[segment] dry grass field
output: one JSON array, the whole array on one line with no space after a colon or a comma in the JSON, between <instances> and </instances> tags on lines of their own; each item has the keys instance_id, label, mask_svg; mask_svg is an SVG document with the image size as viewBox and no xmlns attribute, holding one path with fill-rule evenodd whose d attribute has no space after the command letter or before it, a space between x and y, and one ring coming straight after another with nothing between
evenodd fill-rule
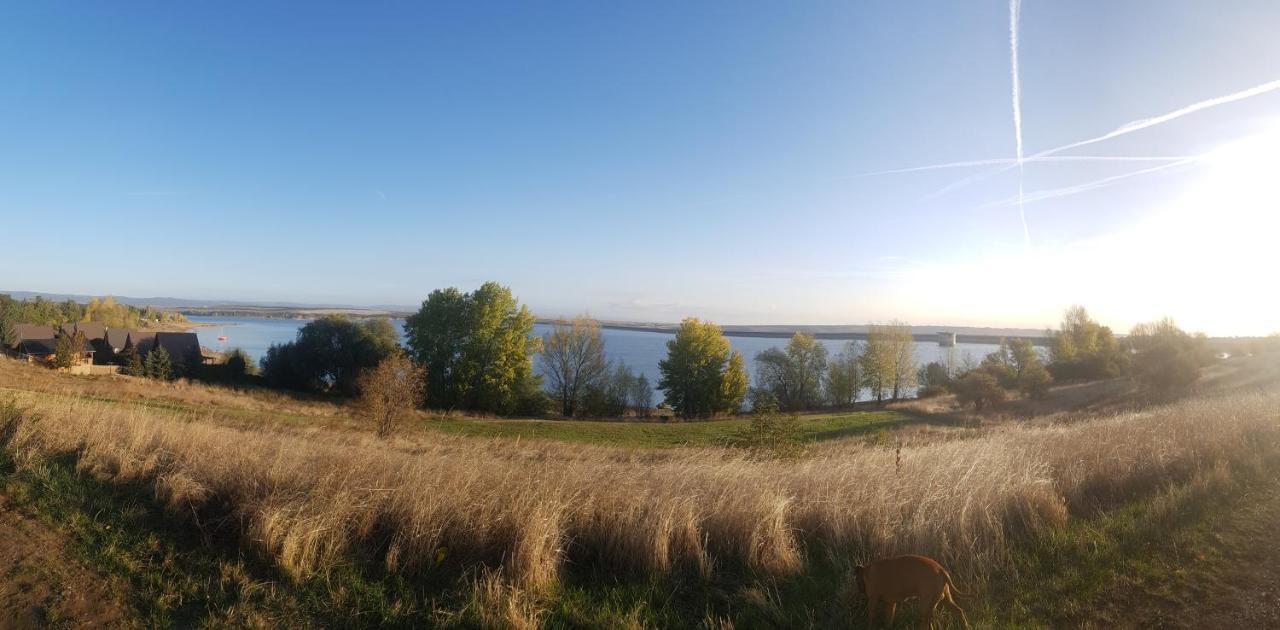
<instances>
[{"instance_id":1,"label":"dry grass field","mask_svg":"<svg viewBox=\"0 0 1280 630\"><path fill-rule=\"evenodd\" d=\"M648 449L406 431L386 442L353 422L246 422L241 415L272 411L319 418L343 414L339 406L262 394L223 392L201 386L160 387L131 379L79 379L71 385L11 364L3 367L0 436L12 478L46 479L59 464L90 484L139 490L174 525L227 544L274 571L281 585L328 585L314 608L351 603L339 576L355 570L362 580L399 585L358 623L418 623L500 626L593 625L562 611L595 607L598 617L627 616L635 626L695 621L712 625L735 621L734 608L703 601L700 609L655 611L639 606L572 602L593 593L578 586L582 574L605 575L641 591L663 583L739 585L757 610L793 607L782 592L820 573L840 582L853 563L901 552L937 556L971 591L996 591L1016 573L1025 550L1082 522L1194 483L1264 477L1280 463L1280 392L1264 388L1234 389L1140 410L1071 417L1069 421L1001 422L978 429L903 433L900 449L856 439L821 442L799 460L759 461L727 447ZM857 623L853 598L838 588L825 594L840 601L806 602L813 625L828 625L832 619L814 616L822 605L849 613L845 623ZM210 404L235 410L237 421L186 406L122 405L116 399L131 397ZM452 603L430 592L468 592Z\"/></svg>"}]
</instances>

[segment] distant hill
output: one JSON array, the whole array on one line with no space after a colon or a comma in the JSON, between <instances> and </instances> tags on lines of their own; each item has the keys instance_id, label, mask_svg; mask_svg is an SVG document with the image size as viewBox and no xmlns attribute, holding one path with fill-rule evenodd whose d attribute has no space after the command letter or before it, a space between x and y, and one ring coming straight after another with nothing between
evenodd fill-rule
<instances>
[{"instance_id":1,"label":"distant hill","mask_svg":"<svg viewBox=\"0 0 1280 630\"><path fill-rule=\"evenodd\" d=\"M253 316L299 318L312 318L332 313L344 313L357 316L388 315L399 318L417 311L417 306L389 305L315 304L285 301L253 301L194 299L169 297L135 297L113 296L118 303L176 310L189 315ZM835 339L857 339L865 337L868 327L865 323L842 325L726 325L721 328L729 336L786 338L799 331L807 332L820 338ZM953 326L940 325L912 325L913 336L923 339L944 331L956 333L962 340L996 341L1006 337L1046 339L1046 331L1042 329ZM606 328L671 333L678 327L678 323L606 320L600 323ZM0 291L18 299L30 299L38 296L51 301L64 301L68 299L84 303L97 296L26 291ZM538 323L550 323L553 319L539 318Z\"/></svg>"},{"instance_id":2,"label":"distant hill","mask_svg":"<svg viewBox=\"0 0 1280 630\"><path fill-rule=\"evenodd\" d=\"M261 302L251 301L195 299L168 297L136 297L113 295L115 302L135 306L147 306L177 310L190 309L206 309L224 312L242 309L256 310L265 309L292 309L302 311L362 311L384 313L406 313L416 311L416 307L399 305L382 305L364 306L345 304L314 304L284 301L269 301ZM69 299L82 303L103 295L66 294L28 291L1 291L17 299L30 299L38 296L48 300L61 302Z\"/></svg>"}]
</instances>

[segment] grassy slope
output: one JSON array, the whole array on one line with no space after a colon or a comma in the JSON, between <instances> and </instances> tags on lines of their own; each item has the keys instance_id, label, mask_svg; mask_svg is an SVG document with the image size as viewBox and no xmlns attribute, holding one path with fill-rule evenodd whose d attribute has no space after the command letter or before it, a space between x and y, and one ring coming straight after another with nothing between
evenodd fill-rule
<instances>
[{"instance_id":1,"label":"grassy slope","mask_svg":"<svg viewBox=\"0 0 1280 630\"><path fill-rule=\"evenodd\" d=\"M1275 575L1255 570L1277 555L1267 535L1280 515L1280 485L1273 476L1245 480L1207 479L1076 522L1062 532L1016 551L1013 574L995 577L986 591L960 600L977 627L1131 627L1146 619L1166 627L1195 627L1207 617L1231 620L1231 606L1258 604L1252 590L1274 581ZM296 584L222 540L206 538L155 508L144 489L103 484L77 472L70 458L52 462L35 473L17 474L0 458L0 490L19 508L37 515L67 536L73 548L93 569L125 579L132 588L131 606L144 626L187 627L210 625L367 626L473 625L478 622L475 601L461 589L410 583L341 566L327 576ZM712 619L733 619L739 627L864 627L862 602L848 593L847 568L838 562L817 562L797 578L766 581L730 571L712 583L676 578L649 579L610 572L575 574L545 599L547 624L554 627L615 627L621 618L643 626L693 627ZM901 608L899 628L918 619L913 605ZM1254 572L1237 572L1236 566L1254 567Z\"/></svg>"},{"instance_id":2,"label":"grassy slope","mask_svg":"<svg viewBox=\"0 0 1280 630\"><path fill-rule=\"evenodd\" d=\"M1222 603L1239 600L1253 605L1248 594L1275 575L1234 572L1235 563L1260 557L1259 547L1271 545L1271 529L1280 517L1280 483L1266 477L1248 480L1207 480L1077 521L1055 536L1015 550L1016 575L995 576L986 591L961 601L978 627L1131 627L1143 620L1157 620L1160 625L1194 627L1204 614L1233 615ZM342 566L325 578L294 584L233 546L206 538L156 508L149 489L105 485L77 472L73 460L54 461L36 474L14 474L0 453L0 492L67 535L84 560L100 571L125 578L133 586L133 607L148 626L250 625L286 622L290 625L394 626L475 624L477 603L456 586L412 584ZM545 602L549 624L561 627L611 627L621 618L656 626L692 626L710 619L734 619L739 627L782 626L861 627L861 603L847 594L847 565L814 561L803 576L765 583L747 575L726 572L713 583L589 572L570 576ZM668 424L443 419L432 423L433 429L468 435L543 438L640 446L670 446L713 443L737 428L743 420ZM893 412L860 412L801 416L805 434L817 439L869 433L916 419ZM125 401L143 406L197 408L177 401ZM905 623L913 619L912 606L899 613ZM289 422L308 421L300 414Z\"/></svg>"},{"instance_id":3,"label":"grassy slope","mask_svg":"<svg viewBox=\"0 0 1280 630\"><path fill-rule=\"evenodd\" d=\"M426 428L465 436L545 439L616 446L647 447L705 446L719 444L750 422L744 418L699 422L619 422L544 420L493 420L445 418L423 424ZM868 434L922 420L896 411L858 411L799 415L796 420L806 439L820 441Z\"/></svg>"}]
</instances>

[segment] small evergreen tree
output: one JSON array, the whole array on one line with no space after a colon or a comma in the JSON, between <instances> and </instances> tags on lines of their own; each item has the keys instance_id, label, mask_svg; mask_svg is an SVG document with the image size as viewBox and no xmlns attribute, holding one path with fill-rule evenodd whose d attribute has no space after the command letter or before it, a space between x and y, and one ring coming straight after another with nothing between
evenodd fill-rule
<instances>
[{"instance_id":1,"label":"small evergreen tree","mask_svg":"<svg viewBox=\"0 0 1280 630\"><path fill-rule=\"evenodd\" d=\"M142 360L135 346L130 345L122 352L122 365L120 373L131 376L146 376L145 368Z\"/></svg>"},{"instance_id":2,"label":"small evergreen tree","mask_svg":"<svg viewBox=\"0 0 1280 630\"><path fill-rule=\"evenodd\" d=\"M158 346L147 355L144 370L147 377L159 380L168 380L172 374L172 369L171 360L168 351L162 347Z\"/></svg>"}]
</instances>

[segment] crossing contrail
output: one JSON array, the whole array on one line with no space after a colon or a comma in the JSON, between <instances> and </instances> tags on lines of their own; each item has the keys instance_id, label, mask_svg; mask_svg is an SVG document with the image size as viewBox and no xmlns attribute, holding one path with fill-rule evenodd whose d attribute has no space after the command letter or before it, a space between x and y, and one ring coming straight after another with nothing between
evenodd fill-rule
<instances>
[{"instance_id":1,"label":"crossing contrail","mask_svg":"<svg viewBox=\"0 0 1280 630\"><path fill-rule=\"evenodd\" d=\"M1012 91L1012 105L1016 153L1016 165L1019 171L1018 188L1018 208L1025 242L1029 249L1031 243L1030 236L1023 205L1023 152L1022 121L1020 99L1020 85L1018 63L1018 28L1020 13L1020 0L1010 0L1009 8L1010 14L1011 79Z\"/></svg>"},{"instance_id":2,"label":"crossing contrail","mask_svg":"<svg viewBox=\"0 0 1280 630\"><path fill-rule=\"evenodd\" d=\"M1017 164L1017 158L991 158L978 160L961 161L939 164L891 169L854 174L840 179L853 179L896 174L987 166L1012 166ZM1085 156L1045 156L1041 157L1029 156L1023 158L1023 163L1038 162L1172 162L1186 159L1187 156Z\"/></svg>"},{"instance_id":3,"label":"crossing contrail","mask_svg":"<svg viewBox=\"0 0 1280 630\"><path fill-rule=\"evenodd\" d=\"M1123 180L1139 176L1153 173L1193 163L1201 159L1201 156L1192 156L1156 166L1111 176L1075 185L1033 192L1033 193L986 204L980 207L986 208L1007 207L1016 204L1020 206L1026 203L1030 203L1077 194L1108 186Z\"/></svg>"},{"instance_id":4,"label":"crossing contrail","mask_svg":"<svg viewBox=\"0 0 1280 630\"><path fill-rule=\"evenodd\" d=\"M1280 90L1280 80L1273 80L1256 86L1221 96L1200 101L1158 116L1131 121L1103 135L1052 148L1032 155L1029 159L1043 157L1069 150L1098 143L1141 130L1172 121L1199 111ZM931 198L943 195L951 191L1011 169L1014 165L1007 165L1000 168L970 176L952 183L925 198Z\"/></svg>"}]
</instances>

